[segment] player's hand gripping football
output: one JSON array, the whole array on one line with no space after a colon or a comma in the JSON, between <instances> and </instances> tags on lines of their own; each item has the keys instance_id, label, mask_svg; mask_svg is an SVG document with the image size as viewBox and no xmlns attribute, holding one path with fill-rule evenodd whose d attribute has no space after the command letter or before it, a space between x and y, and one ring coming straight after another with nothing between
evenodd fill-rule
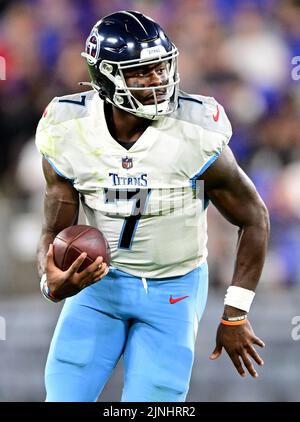
<instances>
[{"instance_id":1,"label":"player's hand gripping football","mask_svg":"<svg viewBox=\"0 0 300 422\"><path fill-rule=\"evenodd\" d=\"M215 360L221 356L223 346L228 354L237 370L242 377L246 377L246 373L242 365L242 362L252 377L256 378L258 375L250 358L252 358L258 365L262 366L264 363L263 361L255 349L253 345L257 345L261 347L265 346L264 342L255 335L248 320L244 325L228 326L221 324L219 325L216 338L216 346L213 352L210 356L210 359Z\"/></svg>"},{"instance_id":2,"label":"player's hand gripping football","mask_svg":"<svg viewBox=\"0 0 300 422\"><path fill-rule=\"evenodd\" d=\"M107 265L100 256L90 265L84 270L77 274L77 272L87 255L86 253L82 253L72 264L66 271L63 271L55 265L53 254L53 246L51 243L48 248L45 271L47 278L47 284L50 290L52 296L59 300L61 300L74 295L83 289L93 284L106 276L109 269Z\"/></svg>"}]
</instances>

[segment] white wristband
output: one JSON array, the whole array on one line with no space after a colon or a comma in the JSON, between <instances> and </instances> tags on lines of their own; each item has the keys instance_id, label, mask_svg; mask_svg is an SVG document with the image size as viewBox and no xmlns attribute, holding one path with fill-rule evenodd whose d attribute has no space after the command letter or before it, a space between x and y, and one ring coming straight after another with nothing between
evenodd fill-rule
<instances>
[{"instance_id":1,"label":"white wristband","mask_svg":"<svg viewBox=\"0 0 300 422\"><path fill-rule=\"evenodd\" d=\"M55 299L50 295L50 291L47 284L47 277L45 273L41 276L40 283L40 289L43 296L49 301L53 303L53 302L56 303L60 301Z\"/></svg>"},{"instance_id":2,"label":"white wristband","mask_svg":"<svg viewBox=\"0 0 300 422\"><path fill-rule=\"evenodd\" d=\"M224 301L224 305L226 305L237 308L244 311L249 312L251 304L254 298L255 294L256 293L252 291L241 287L235 286L229 286L226 293Z\"/></svg>"}]
</instances>

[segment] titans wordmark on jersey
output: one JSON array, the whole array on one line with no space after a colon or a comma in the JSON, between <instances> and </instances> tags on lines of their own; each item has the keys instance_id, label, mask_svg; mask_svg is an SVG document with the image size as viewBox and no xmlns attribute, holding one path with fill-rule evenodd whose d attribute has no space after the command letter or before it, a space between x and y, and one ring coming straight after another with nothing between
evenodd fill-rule
<instances>
[{"instance_id":1,"label":"titans wordmark on jersey","mask_svg":"<svg viewBox=\"0 0 300 422\"><path fill-rule=\"evenodd\" d=\"M158 278L176 276L185 274L200 265L206 260L207 250L206 208L201 194L202 189L196 189L196 180L219 155L231 137L231 127L222 106L210 97L190 95L181 92L179 98L179 107L175 113L152 122L135 144L128 151L112 138L106 124L103 102L94 91L82 93L52 99L37 128L36 145L41 153L50 163L58 174L70 180L80 195L88 224L99 228L105 235L109 242L112 253L112 266L139 277Z\"/></svg>"}]
</instances>

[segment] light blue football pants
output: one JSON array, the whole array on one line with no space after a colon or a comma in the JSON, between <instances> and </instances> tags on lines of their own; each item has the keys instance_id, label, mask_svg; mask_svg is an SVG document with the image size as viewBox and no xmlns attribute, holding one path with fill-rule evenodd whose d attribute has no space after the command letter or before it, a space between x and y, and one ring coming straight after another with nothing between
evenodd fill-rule
<instances>
[{"instance_id":1,"label":"light blue football pants","mask_svg":"<svg viewBox=\"0 0 300 422\"><path fill-rule=\"evenodd\" d=\"M45 379L47 395L46 401L80 402L96 401L121 356L124 356L124 385L121 401L154 402L171 402L184 401L188 391L194 357L195 333L206 304L208 284L207 263L183 276L164 279L142 279L112 268L108 275L101 281L83 290L78 294L66 300L56 327L50 348L45 373Z\"/></svg>"}]
</instances>

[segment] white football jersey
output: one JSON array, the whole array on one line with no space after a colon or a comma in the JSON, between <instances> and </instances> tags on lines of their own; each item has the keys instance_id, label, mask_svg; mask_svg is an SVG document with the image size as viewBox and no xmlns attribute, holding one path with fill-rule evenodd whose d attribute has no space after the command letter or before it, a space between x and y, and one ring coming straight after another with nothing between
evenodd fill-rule
<instances>
[{"instance_id":1,"label":"white football jersey","mask_svg":"<svg viewBox=\"0 0 300 422\"><path fill-rule=\"evenodd\" d=\"M82 93L54 98L47 108L37 127L36 144L38 149L60 175L70 180L80 194L88 225L98 227L105 235L110 245L112 256L112 265L116 268L140 277L160 278L184 275L203 263L207 256L207 234L206 209L203 198L203 189L195 189L196 181L209 165L215 161L231 137L231 126L222 106L210 97L191 95L180 92L178 109L174 113L154 121L150 125L131 148L127 150L112 138L107 126L104 111L104 103L94 90Z\"/></svg>"}]
</instances>

